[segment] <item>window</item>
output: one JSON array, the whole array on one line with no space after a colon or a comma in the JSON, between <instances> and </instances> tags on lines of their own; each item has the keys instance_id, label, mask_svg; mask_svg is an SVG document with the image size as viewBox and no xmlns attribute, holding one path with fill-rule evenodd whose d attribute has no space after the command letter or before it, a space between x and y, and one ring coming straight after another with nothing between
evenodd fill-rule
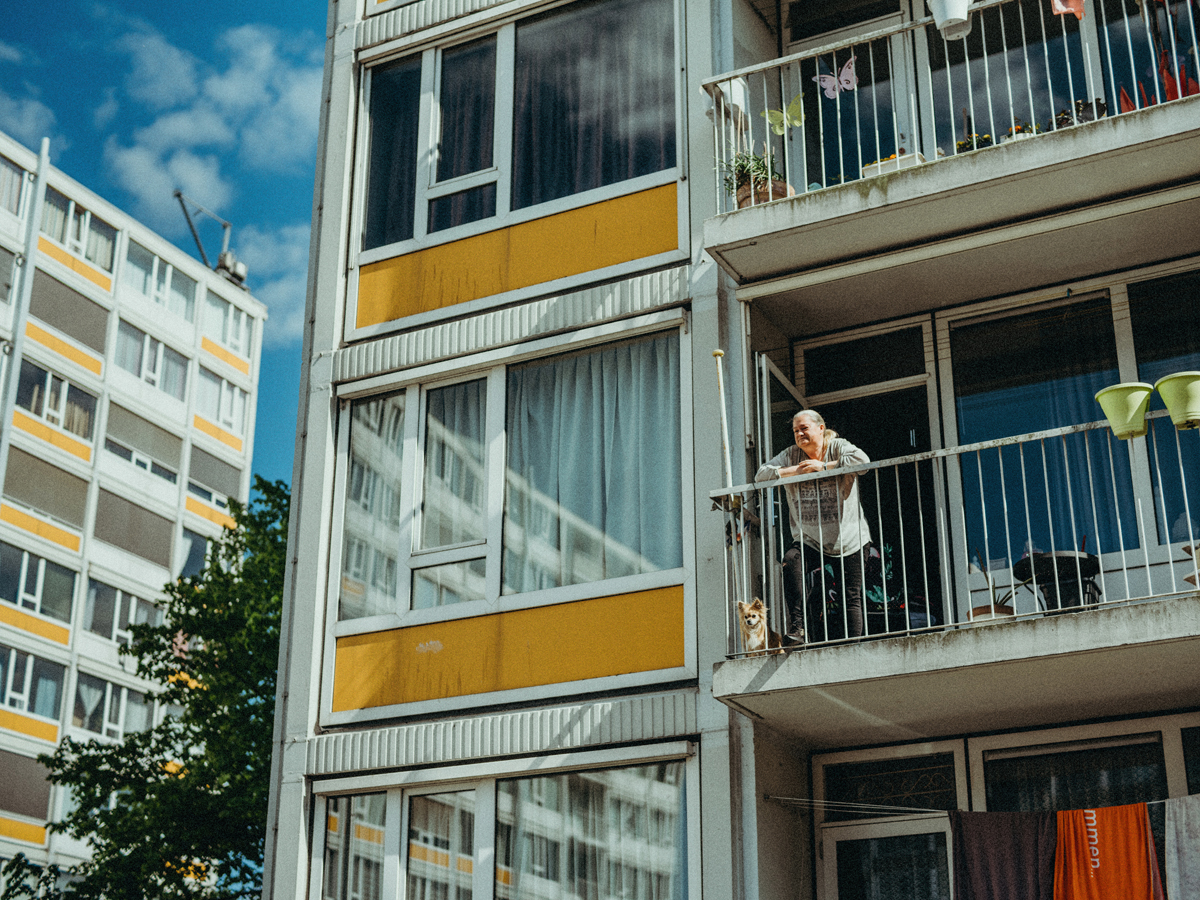
<instances>
[{"instance_id":1,"label":"window","mask_svg":"<svg viewBox=\"0 0 1200 900\"><path fill-rule=\"evenodd\" d=\"M61 665L0 644L0 706L57 721L60 714L65 667Z\"/></svg>"},{"instance_id":2,"label":"window","mask_svg":"<svg viewBox=\"0 0 1200 900\"><path fill-rule=\"evenodd\" d=\"M483 377L349 403L341 619L444 606L670 570L682 566L682 519L681 425L678 333L670 332L491 371ZM486 438L503 427L504 442Z\"/></svg>"},{"instance_id":3,"label":"window","mask_svg":"<svg viewBox=\"0 0 1200 900\"><path fill-rule=\"evenodd\" d=\"M196 394L196 413L238 436L244 433L248 393L244 390L201 367Z\"/></svg>"},{"instance_id":4,"label":"window","mask_svg":"<svg viewBox=\"0 0 1200 900\"><path fill-rule=\"evenodd\" d=\"M511 213L676 167L673 5L665 0L580 3L501 28L497 33L457 46L379 65L371 70L369 110L371 126L363 248L369 250L482 221L500 227ZM432 116L421 114L422 83L435 85L435 110ZM418 151L426 146L436 148L432 158Z\"/></svg>"},{"instance_id":5,"label":"window","mask_svg":"<svg viewBox=\"0 0 1200 900\"><path fill-rule=\"evenodd\" d=\"M15 280L16 267L15 262L16 257L13 252L0 245L0 302L8 303L13 301L12 290Z\"/></svg>"},{"instance_id":6,"label":"window","mask_svg":"<svg viewBox=\"0 0 1200 900\"><path fill-rule=\"evenodd\" d=\"M229 498L238 496L240 492L241 478L241 471L197 447L193 447L191 452L188 489L190 493L221 508L227 508Z\"/></svg>"},{"instance_id":7,"label":"window","mask_svg":"<svg viewBox=\"0 0 1200 900\"><path fill-rule=\"evenodd\" d=\"M182 401L185 395L188 360L184 356L122 319L119 325L116 358L117 365L171 396Z\"/></svg>"},{"instance_id":8,"label":"window","mask_svg":"<svg viewBox=\"0 0 1200 900\"><path fill-rule=\"evenodd\" d=\"M129 240L122 281L127 287L189 321L193 321L197 281L183 273L135 241Z\"/></svg>"},{"instance_id":9,"label":"window","mask_svg":"<svg viewBox=\"0 0 1200 900\"><path fill-rule=\"evenodd\" d=\"M19 213L23 182L26 174L22 168L6 157L0 156L0 207L15 215Z\"/></svg>"},{"instance_id":10,"label":"window","mask_svg":"<svg viewBox=\"0 0 1200 900\"><path fill-rule=\"evenodd\" d=\"M199 576L203 571L206 563L208 547L208 539L204 536L184 527L182 531L183 549L183 558L179 578Z\"/></svg>"},{"instance_id":11,"label":"window","mask_svg":"<svg viewBox=\"0 0 1200 900\"><path fill-rule=\"evenodd\" d=\"M206 296L203 326L204 334L240 356L250 357L252 335L252 317L244 310L210 292Z\"/></svg>"},{"instance_id":12,"label":"window","mask_svg":"<svg viewBox=\"0 0 1200 900\"><path fill-rule=\"evenodd\" d=\"M24 358L21 367L16 399L16 404L38 418L86 441L92 441L96 406L96 397L57 375L48 371Z\"/></svg>"},{"instance_id":13,"label":"window","mask_svg":"<svg viewBox=\"0 0 1200 900\"><path fill-rule=\"evenodd\" d=\"M332 798L327 803L323 883L325 900L381 900L377 874L384 860L385 847L400 845L400 868L407 900L469 900L487 881L496 900L513 900L520 897L629 897L656 900L687 896L686 803L681 760L655 764L490 780L452 790L401 792L401 803L388 807L384 793ZM656 817L668 825L659 842L652 843L645 834L628 833L608 812L618 801L644 822ZM387 841L385 835L400 830L406 839ZM389 808L400 811L401 823L388 817Z\"/></svg>"},{"instance_id":14,"label":"window","mask_svg":"<svg viewBox=\"0 0 1200 900\"><path fill-rule=\"evenodd\" d=\"M176 483L182 452L182 439L111 401L108 412L105 446L106 450L134 465L173 484Z\"/></svg>"},{"instance_id":15,"label":"window","mask_svg":"<svg viewBox=\"0 0 1200 900\"><path fill-rule=\"evenodd\" d=\"M83 528L87 502L88 482L16 447L11 447L4 477L4 496L77 529Z\"/></svg>"},{"instance_id":16,"label":"window","mask_svg":"<svg viewBox=\"0 0 1200 900\"><path fill-rule=\"evenodd\" d=\"M94 534L96 538L165 568L170 568L173 525L171 521L105 489L101 489L98 496L94 528Z\"/></svg>"},{"instance_id":17,"label":"window","mask_svg":"<svg viewBox=\"0 0 1200 900\"><path fill-rule=\"evenodd\" d=\"M150 696L133 689L116 685L94 676L81 672L77 676L75 701L71 723L76 727L107 737L119 740L129 733L146 730L152 726L154 702Z\"/></svg>"},{"instance_id":18,"label":"window","mask_svg":"<svg viewBox=\"0 0 1200 900\"><path fill-rule=\"evenodd\" d=\"M43 212L42 232L78 256L82 257L107 272L112 272L113 268L116 229L52 187L47 187Z\"/></svg>"},{"instance_id":19,"label":"window","mask_svg":"<svg viewBox=\"0 0 1200 900\"><path fill-rule=\"evenodd\" d=\"M0 770L6 774L0 781L0 810L40 821L46 821L49 814L50 792L49 771L34 758L21 755L5 750L0 750Z\"/></svg>"},{"instance_id":20,"label":"window","mask_svg":"<svg viewBox=\"0 0 1200 900\"><path fill-rule=\"evenodd\" d=\"M0 598L13 605L68 623L71 619L76 573L68 568L0 541Z\"/></svg>"},{"instance_id":21,"label":"window","mask_svg":"<svg viewBox=\"0 0 1200 900\"><path fill-rule=\"evenodd\" d=\"M108 311L82 294L36 268L34 274L30 310L31 314L86 347L101 355L105 353L108 325Z\"/></svg>"},{"instance_id":22,"label":"window","mask_svg":"<svg viewBox=\"0 0 1200 900\"><path fill-rule=\"evenodd\" d=\"M154 603L140 598L130 593L90 578L84 615L83 626L88 631L124 645L130 642L129 626L136 624L160 625L162 621L162 611Z\"/></svg>"}]
</instances>

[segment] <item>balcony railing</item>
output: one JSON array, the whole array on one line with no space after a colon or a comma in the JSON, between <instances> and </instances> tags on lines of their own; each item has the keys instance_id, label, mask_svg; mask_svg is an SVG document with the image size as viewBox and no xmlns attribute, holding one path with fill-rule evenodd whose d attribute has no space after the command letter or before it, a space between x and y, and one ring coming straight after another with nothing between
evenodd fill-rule
<instances>
[{"instance_id":1,"label":"balcony railing","mask_svg":"<svg viewBox=\"0 0 1200 900\"><path fill-rule=\"evenodd\" d=\"M708 80L703 84L713 100L718 212L876 176L947 157L1068 128L1101 117L1123 114L1200 93L1198 17L1195 4L1182 0L1085 0L1083 19L1051 13L1049 0L986 0L971 7L972 30L964 39L946 41L928 18L881 28ZM760 179L737 191L752 169Z\"/></svg>"},{"instance_id":2,"label":"balcony railing","mask_svg":"<svg viewBox=\"0 0 1200 900\"><path fill-rule=\"evenodd\" d=\"M787 616L780 562L791 543L785 485L855 477L872 536L872 551L848 558L826 558L803 578L799 598L805 633L801 648L847 640L849 617L839 588L850 565L864 565L863 607L864 638L917 633L1093 610L1116 604L1163 599L1195 591L1200 575L1200 431L1175 431L1165 411L1151 412L1147 438L1118 442L1104 422L1066 427L710 493L727 520L726 585L729 655L746 656L737 602L763 598L771 632L787 634Z\"/></svg>"}]
</instances>

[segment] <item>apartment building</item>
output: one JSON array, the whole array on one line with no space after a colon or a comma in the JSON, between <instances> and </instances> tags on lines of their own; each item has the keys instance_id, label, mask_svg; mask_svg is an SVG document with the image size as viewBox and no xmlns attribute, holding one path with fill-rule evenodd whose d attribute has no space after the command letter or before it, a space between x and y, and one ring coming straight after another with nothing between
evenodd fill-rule
<instances>
[{"instance_id":1,"label":"apartment building","mask_svg":"<svg viewBox=\"0 0 1200 900\"><path fill-rule=\"evenodd\" d=\"M1161 835L1164 801L1200 790L1197 431L1176 429L1156 398L1143 436L1117 441L1092 396L1102 387L1200 369L1200 114L1194 10L1186 4L1085 0L1078 18L1026 0L987 0L941 30L919 2L606 1L369 0L331 5L288 589L265 892L273 898L950 898L954 863L947 812L1074 809L1146 801ZM734 604L763 596L774 630L786 631L779 560L792 541L783 486L752 481L759 466L791 441L791 415L809 406L872 458L865 467L799 479L854 478L869 526L862 635L847 636L842 560L803 583L804 641L779 653L747 652Z\"/></svg>"},{"instance_id":2,"label":"apartment building","mask_svg":"<svg viewBox=\"0 0 1200 900\"><path fill-rule=\"evenodd\" d=\"M242 284L216 273L50 165L44 172L44 204L36 209L39 156L0 133L0 337L17 391L0 510L0 850L0 859L22 853L37 863L71 864L86 856L87 846L47 830L72 804L69 792L51 786L36 758L65 737L108 741L150 726L167 712L155 702L150 685L133 676L134 663L117 655L133 624L157 621L163 584L201 569L208 543L230 524L229 500L245 501L249 488L261 336L267 310ZM13 353L22 282L33 279L19 360ZM32 256L26 250L35 211L41 213Z\"/></svg>"}]
</instances>

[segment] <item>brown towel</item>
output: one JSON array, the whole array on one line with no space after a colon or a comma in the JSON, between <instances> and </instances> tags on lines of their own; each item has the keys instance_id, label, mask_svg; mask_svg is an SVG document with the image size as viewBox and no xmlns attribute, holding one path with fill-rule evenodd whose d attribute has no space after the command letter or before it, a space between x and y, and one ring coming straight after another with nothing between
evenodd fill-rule
<instances>
[{"instance_id":1,"label":"brown towel","mask_svg":"<svg viewBox=\"0 0 1200 900\"><path fill-rule=\"evenodd\" d=\"M1056 821L1054 812L973 812L951 811L949 815L951 828L955 875L954 894L956 900L1053 900L1056 838Z\"/></svg>"}]
</instances>

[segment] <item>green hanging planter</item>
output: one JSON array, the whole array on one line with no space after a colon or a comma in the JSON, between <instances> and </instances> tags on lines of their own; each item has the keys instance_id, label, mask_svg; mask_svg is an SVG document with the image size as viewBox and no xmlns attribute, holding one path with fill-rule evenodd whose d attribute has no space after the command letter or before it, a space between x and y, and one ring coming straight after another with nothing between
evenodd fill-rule
<instances>
[{"instance_id":1,"label":"green hanging planter","mask_svg":"<svg viewBox=\"0 0 1200 900\"><path fill-rule=\"evenodd\" d=\"M1095 394L1095 398L1101 406L1116 437L1122 440L1143 436L1147 433L1146 414L1154 385L1140 383L1122 383L1105 388Z\"/></svg>"},{"instance_id":2,"label":"green hanging planter","mask_svg":"<svg viewBox=\"0 0 1200 900\"><path fill-rule=\"evenodd\" d=\"M1186 371L1169 375L1157 381L1155 386L1169 411L1173 422L1178 429L1187 429L1200 427L1200 371Z\"/></svg>"}]
</instances>

